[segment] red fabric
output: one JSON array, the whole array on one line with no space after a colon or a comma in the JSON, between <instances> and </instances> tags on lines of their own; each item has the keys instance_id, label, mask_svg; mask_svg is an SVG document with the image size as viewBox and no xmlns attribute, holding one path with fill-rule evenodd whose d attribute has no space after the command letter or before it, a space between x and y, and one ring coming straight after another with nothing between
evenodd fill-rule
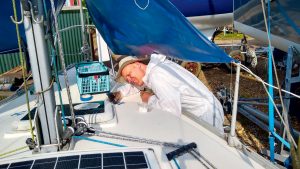
<instances>
[{"instance_id":1,"label":"red fabric","mask_svg":"<svg viewBox=\"0 0 300 169\"><path fill-rule=\"evenodd\" d=\"M74 5L74 0L69 0L70 2L70 6L74 6L75 4Z\"/></svg>"}]
</instances>

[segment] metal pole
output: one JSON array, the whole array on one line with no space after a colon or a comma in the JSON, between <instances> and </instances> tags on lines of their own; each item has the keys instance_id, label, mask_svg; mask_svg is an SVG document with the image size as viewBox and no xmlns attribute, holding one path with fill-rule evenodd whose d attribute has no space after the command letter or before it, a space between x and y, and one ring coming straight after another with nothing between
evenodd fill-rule
<instances>
[{"instance_id":1,"label":"metal pole","mask_svg":"<svg viewBox=\"0 0 300 169\"><path fill-rule=\"evenodd\" d=\"M33 26L35 38L37 52L40 70L42 87L42 91L46 90L51 84L52 80L50 65L50 58L48 54L48 50L45 39L44 28L44 22L39 22L41 23L34 23ZM48 90L42 93L41 96L44 97L44 103L46 107L46 116L49 129L50 137L50 143L52 144L57 143L56 133L56 129L54 125L54 115L56 102L55 104L54 90L52 86L51 89ZM43 8L43 4L39 0L37 5L39 18L44 15Z\"/></svg>"},{"instance_id":2,"label":"metal pole","mask_svg":"<svg viewBox=\"0 0 300 169\"><path fill-rule=\"evenodd\" d=\"M32 20L32 17L36 16L38 17L34 19L40 18L43 14L43 9L42 5L36 1L32 1L32 6L35 14L33 15L28 11L25 12L24 24L27 43L28 45L28 49L32 70L35 89L38 92L44 91L46 89L50 87L52 81L51 74L50 65L47 47L45 40L44 29L43 22L37 23ZM53 87L46 91L39 94L38 101L38 111L39 117L41 124L42 135L43 139L38 140L43 140L43 144L53 144L57 143L56 130L54 123L55 100Z\"/></svg>"},{"instance_id":3,"label":"metal pole","mask_svg":"<svg viewBox=\"0 0 300 169\"><path fill-rule=\"evenodd\" d=\"M60 56L61 64L63 71L64 75L65 85L67 92L68 99L69 103L70 109L72 120L72 125L74 128L75 122L75 115L72 100L71 93L70 91L68 77L65 64L64 55L62 46L61 37L60 32L59 34L58 23L56 13L55 5L54 4L54 0L50 0L51 3L52 13L54 20L55 24L55 28L57 35L58 43L58 47Z\"/></svg>"},{"instance_id":4,"label":"metal pole","mask_svg":"<svg viewBox=\"0 0 300 169\"><path fill-rule=\"evenodd\" d=\"M245 101L238 101L238 104L241 105L257 105L268 106L268 103L252 102L254 101L249 102ZM280 104L276 104L277 107L281 107L281 105Z\"/></svg>"},{"instance_id":5,"label":"metal pole","mask_svg":"<svg viewBox=\"0 0 300 169\"><path fill-rule=\"evenodd\" d=\"M80 14L81 28L82 42L83 46L86 42L85 31L85 25L84 21L83 12L82 0L78 0L80 1Z\"/></svg>"},{"instance_id":6,"label":"metal pole","mask_svg":"<svg viewBox=\"0 0 300 169\"><path fill-rule=\"evenodd\" d=\"M269 137L270 155L270 159L273 163L275 160L275 154L274 156L275 150L275 139L271 133L275 132L274 131L274 107L272 101L273 97L274 99L273 88L269 86L268 89L269 94L270 92L271 99L270 97L268 101L269 105L268 107L269 115L269 133L270 131ZM272 60L272 48L270 43L269 42L268 63L268 83L271 85L273 85L273 79ZM269 17L268 20L268 36L270 33L270 19ZM268 16L270 17L270 1L268 0Z\"/></svg>"},{"instance_id":7,"label":"metal pole","mask_svg":"<svg viewBox=\"0 0 300 169\"><path fill-rule=\"evenodd\" d=\"M113 60L112 56L111 52L112 53L109 48L108 51L110 59L112 70L114 78L116 75L114 68Z\"/></svg>"},{"instance_id":8,"label":"metal pole","mask_svg":"<svg viewBox=\"0 0 300 169\"><path fill-rule=\"evenodd\" d=\"M80 4L80 14L81 28L82 44L82 52L84 56L85 60L93 60L92 55L91 56L89 59L88 55L90 54L92 54L91 53L86 37L85 24L84 20L83 11L82 0L79 0Z\"/></svg>"},{"instance_id":9,"label":"metal pole","mask_svg":"<svg viewBox=\"0 0 300 169\"><path fill-rule=\"evenodd\" d=\"M241 144L236 136L235 130L236 126L237 107L238 103L239 88L240 70L240 63L235 64L237 65L236 75L235 86L234 96L233 105L232 116L231 123L231 127L230 134L228 138L228 142L230 146L239 147L241 146Z\"/></svg>"},{"instance_id":10,"label":"metal pole","mask_svg":"<svg viewBox=\"0 0 300 169\"><path fill-rule=\"evenodd\" d=\"M286 68L285 85L285 90L290 91L291 87L292 80L293 58L293 49L291 46L288 48L288 52L286 60ZM290 102L289 94L285 93L284 106L286 111L282 112L282 116L283 114L285 124L288 124L288 117ZM287 133L286 128L282 122L281 124L280 133L282 134L282 138L286 139L286 135ZM280 154L283 150L284 146L281 142L280 150Z\"/></svg>"},{"instance_id":11,"label":"metal pole","mask_svg":"<svg viewBox=\"0 0 300 169\"><path fill-rule=\"evenodd\" d=\"M259 119L267 123L268 123L268 121L269 119L267 114L265 114L262 112L256 109L251 106L244 105L240 105L239 108L240 111L240 108L246 111L252 115L253 115ZM274 124L278 127L280 127L280 122L276 121L274 121Z\"/></svg>"},{"instance_id":12,"label":"metal pole","mask_svg":"<svg viewBox=\"0 0 300 169\"><path fill-rule=\"evenodd\" d=\"M235 82L235 90L234 94L233 107L232 115L231 126L230 136L233 137L235 137L236 136L235 131L236 124L237 108L238 98L239 86L240 70L240 63L237 63L236 79Z\"/></svg>"},{"instance_id":13,"label":"metal pole","mask_svg":"<svg viewBox=\"0 0 300 169\"><path fill-rule=\"evenodd\" d=\"M258 118L255 116L254 116L251 114L246 110L242 108L239 108L239 113L240 113L250 120L250 121L255 122L255 124L265 131L268 132L268 125L263 122Z\"/></svg>"},{"instance_id":14,"label":"metal pole","mask_svg":"<svg viewBox=\"0 0 300 169\"><path fill-rule=\"evenodd\" d=\"M238 107L238 111L239 113L241 109L242 109L246 111L252 115L256 117L264 122L266 122L267 123L269 119L267 114L265 114L265 113L258 110L251 106L246 105L242 104L244 105L239 105ZM275 119L274 122L274 124L275 128L279 129L281 126L280 122L279 121ZM296 137L297 139L300 135L300 132L294 129L293 130ZM254 123L256 122L254 121L253 121Z\"/></svg>"}]
</instances>

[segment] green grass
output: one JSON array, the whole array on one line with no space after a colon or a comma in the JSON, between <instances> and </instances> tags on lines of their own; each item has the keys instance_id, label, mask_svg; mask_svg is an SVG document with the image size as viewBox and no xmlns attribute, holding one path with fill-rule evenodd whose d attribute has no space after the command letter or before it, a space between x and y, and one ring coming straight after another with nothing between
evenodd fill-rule
<instances>
[{"instance_id":1,"label":"green grass","mask_svg":"<svg viewBox=\"0 0 300 169\"><path fill-rule=\"evenodd\" d=\"M243 34L234 32L235 33L227 32L226 32L225 37L223 32L220 32L215 38L215 40L239 40L243 38Z\"/></svg>"},{"instance_id":2,"label":"green grass","mask_svg":"<svg viewBox=\"0 0 300 169\"><path fill-rule=\"evenodd\" d=\"M0 101L6 98L6 96L0 96Z\"/></svg>"}]
</instances>

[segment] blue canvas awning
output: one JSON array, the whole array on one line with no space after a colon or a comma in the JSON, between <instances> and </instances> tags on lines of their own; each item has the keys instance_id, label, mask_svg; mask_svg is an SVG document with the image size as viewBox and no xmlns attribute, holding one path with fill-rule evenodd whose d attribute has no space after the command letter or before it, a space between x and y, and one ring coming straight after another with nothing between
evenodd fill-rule
<instances>
[{"instance_id":1,"label":"blue canvas awning","mask_svg":"<svg viewBox=\"0 0 300 169\"><path fill-rule=\"evenodd\" d=\"M11 21L10 16L12 16L14 15L13 11L12 2L11 0L7 0L3 1L0 1L0 27L1 25L0 32L0 53L14 52L18 50L18 44L17 40L15 24ZM25 36L23 24L21 24L20 27L20 31L22 39L25 39ZM16 1L17 10L19 18L21 18L20 11L20 4L19 0Z\"/></svg>"},{"instance_id":2,"label":"blue canvas awning","mask_svg":"<svg viewBox=\"0 0 300 169\"><path fill-rule=\"evenodd\" d=\"M6 53L15 52L19 50L18 48L18 44L16 32L15 24L11 21L10 16L14 16L13 9L12 1L10 0L0 0L0 50L0 54L2 53ZM24 28L23 24L20 24L20 35L24 42L26 42L26 40ZM63 5L65 0L54 0L57 8L59 12L60 10ZM21 16L20 7L20 0L15 0L17 9L18 19L20 20ZM50 1L48 0L46 2L47 9L51 9L50 6Z\"/></svg>"},{"instance_id":3,"label":"blue canvas awning","mask_svg":"<svg viewBox=\"0 0 300 169\"><path fill-rule=\"evenodd\" d=\"M168 1L154 0L86 0L88 10L93 21L106 42L110 48L115 54L130 55L138 56L158 52L173 57L185 60L212 63L220 63L231 62L233 58L231 58L201 33L179 12L175 6Z\"/></svg>"}]
</instances>

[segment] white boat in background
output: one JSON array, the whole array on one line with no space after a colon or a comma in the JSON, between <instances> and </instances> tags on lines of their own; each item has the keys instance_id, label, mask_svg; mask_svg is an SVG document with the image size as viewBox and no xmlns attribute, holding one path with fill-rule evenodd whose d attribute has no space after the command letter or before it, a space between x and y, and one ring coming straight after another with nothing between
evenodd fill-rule
<instances>
[{"instance_id":1,"label":"white boat in background","mask_svg":"<svg viewBox=\"0 0 300 169\"><path fill-rule=\"evenodd\" d=\"M187 17L187 19L209 39L211 39L216 28L226 26L232 24L233 18L233 0L193 0L189 1L175 0L170 0L171 3L175 5L182 14Z\"/></svg>"},{"instance_id":2,"label":"white boat in background","mask_svg":"<svg viewBox=\"0 0 300 169\"><path fill-rule=\"evenodd\" d=\"M295 47L299 52L300 48L300 42L299 38L300 34L300 19L299 14L300 2L296 0L291 0L287 1L281 0L271 1L270 8L271 12L270 27L270 32L272 37L271 41L273 46L283 51L288 52L288 48L291 46ZM261 3L260 1L252 0L245 0L241 1L234 1L234 24L236 29L252 37L265 43L268 43L267 35L267 31L265 27L264 16ZM266 5L266 13L267 15L267 2Z\"/></svg>"}]
</instances>

